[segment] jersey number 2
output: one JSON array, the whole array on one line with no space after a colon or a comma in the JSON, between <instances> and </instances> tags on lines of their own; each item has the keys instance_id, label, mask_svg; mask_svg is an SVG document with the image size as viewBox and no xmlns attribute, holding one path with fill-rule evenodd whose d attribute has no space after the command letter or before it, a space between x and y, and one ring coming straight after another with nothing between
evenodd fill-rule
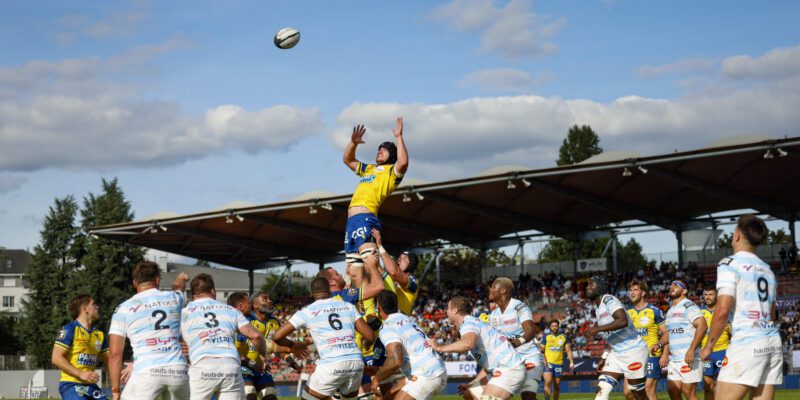
<instances>
[{"instance_id":1,"label":"jersey number 2","mask_svg":"<svg viewBox=\"0 0 800 400\"><path fill-rule=\"evenodd\" d=\"M167 325L162 325L162 322L166 319L167 315L165 311L161 310L156 310L150 315L153 317L159 317L159 319L155 322L154 329L157 330L167 329L170 327Z\"/></svg>"}]
</instances>

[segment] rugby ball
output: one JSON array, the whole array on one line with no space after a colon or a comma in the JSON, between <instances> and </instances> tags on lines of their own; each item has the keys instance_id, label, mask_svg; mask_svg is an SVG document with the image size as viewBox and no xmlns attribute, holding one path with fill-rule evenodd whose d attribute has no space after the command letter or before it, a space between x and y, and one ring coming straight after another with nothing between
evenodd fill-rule
<instances>
[{"instance_id":1,"label":"rugby ball","mask_svg":"<svg viewBox=\"0 0 800 400\"><path fill-rule=\"evenodd\" d=\"M299 31L291 27L287 27L282 29L277 32L274 38L274 42L275 46L281 49L290 49L297 45L300 39L300 35Z\"/></svg>"}]
</instances>

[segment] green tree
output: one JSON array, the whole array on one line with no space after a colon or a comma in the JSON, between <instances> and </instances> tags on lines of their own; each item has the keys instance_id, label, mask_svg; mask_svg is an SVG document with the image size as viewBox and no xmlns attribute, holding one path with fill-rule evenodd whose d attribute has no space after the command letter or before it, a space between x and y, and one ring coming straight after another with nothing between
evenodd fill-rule
<instances>
[{"instance_id":1,"label":"green tree","mask_svg":"<svg viewBox=\"0 0 800 400\"><path fill-rule=\"evenodd\" d=\"M75 224L78 208L77 203L72 196L56 200L54 205L50 207L40 232L41 242L34 249L33 260L26 270L30 288L27 300L23 300L23 314L18 326L18 336L23 341L26 352L32 359L32 364L39 368L49 367L53 340L61 327L69 321L66 308L68 293L65 285L80 263L81 251L78 238L80 228Z\"/></svg>"},{"instance_id":2,"label":"green tree","mask_svg":"<svg viewBox=\"0 0 800 400\"><path fill-rule=\"evenodd\" d=\"M559 151L559 157L556 162L559 166L579 163L595 155L602 153L603 149L599 145L600 140L598 136L589 125L581 125L583 126L574 125L569 130L567 136L563 141Z\"/></svg>"},{"instance_id":3,"label":"green tree","mask_svg":"<svg viewBox=\"0 0 800 400\"><path fill-rule=\"evenodd\" d=\"M293 282L291 295L289 294L287 277L280 274L267 273L264 284L261 287L261 291L270 293L270 298L274 301L278 301L286 297L301 296L308 296L310 292L308 285ZM296 277L301 277L302 275L295 271L291 274Z\"/></svg>"},{"instance_id":4,"label":"green tree","mask_svg":"<svg viewBox=\"0 0 800 400\"><path fill-rule=\"evenodd\" d=\"M732 234L727 233L721 234L718 239L718 248L731 248L732 246L732 238L733 240Z\"/></svg>"},{"instance_id":5,"label":"green tree","mask_svg":"<svg viewBox=\"0 0 800 400\"><path fill-rule=\"evenodd\" d=\"M0 354L19 354L22 352L24 345L20 340L16 332L19 321L17 317L5 314L0 314Z\"/></svg>"},{"instance_id":6,"label":"green tree","mask_svg":"<svg viewBox=\"0 0 800 400\"><path fill-rule=\"evenodd\" d=\"M791 236L782 228L775 230L771 230L768 232L767 243L776 245L779 244L787 244L791 243Z\"/></svg>"},{"instance_id":7,"label":"green tree","mask_svg":"<svg viewBox=\"0 0 800 400\"><path fill-rule=\"evenodd\" d=\"M134 292L131 282L133 265L144 259L145 250L141 247L82 234L78 238L85 252L82 258L82 268L76 271L69 282L68 289L71 294L82 293L89 293L100 307L101 319L98 326L107 331L113 312L118 305L129 298ZM90 194L84 198L81 214L83 232L94 226L123 223L133 221L134 215L116 178L110 181L102 179L102 195Z\"/></svg>"},{"instance_id":8,"label":"green tree","mask_svg":"<svg viewBox=\"0 0 800 400\"><path fill-rule=\"evenodd\" d=\"M619 266L621 270L637 270L641 267L645 266L648 262L643 252L642 246L632 237L624 245L618 242L618 248L617 253ZM549 241L540 252L537 260L542 263L569 261L575 259L575 243L571 241L560 239ZM577 258L599 258L603 256L603 252L611 238L599 238L581 242L581 248ZM613 260L612 258L613 252L610 250L606 252L609 268L611 268Z\"/></svg>"},{"instance_id":9,"label":"green tree","mask_svg":"<svg viewBox=\"0 0 800 400\"><path fill-rule=\"evenodd\" d=\"M644 255L642 246L634 238L630 238L627 243L626 243L618 249L618 259L620 270L637 270L647 265L648 261Z\"/></svg>"}]
</instances>

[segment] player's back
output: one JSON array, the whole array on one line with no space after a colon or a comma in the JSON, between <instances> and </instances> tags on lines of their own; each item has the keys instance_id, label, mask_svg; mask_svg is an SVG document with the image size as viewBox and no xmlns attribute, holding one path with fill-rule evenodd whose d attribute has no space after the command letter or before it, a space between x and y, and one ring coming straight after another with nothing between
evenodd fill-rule
<instances>
[{"instance_id":1,"label":"player's back","mask_svg":"<svg viewBox=\"0 0 800 400\"><path fill-rule=\"evenodd\" d=\"M180 313L185 301L182 292L168 291L161 291L154 288L138 293L120 305L115 312L112 318L109 334L122 336L130 339L134 357L134 373L154 367L178 364L186 364L186 360L181 352L180 339Z\"/></svg>"},{"instance_id":2,"label":"player's back","mask_svg":"<svg viewBox=\"0 0 800 400\"><path fill-rule=\"evenodd\" d=\"M505 310L501 311L499 306L492 311L489 318L489 323L496 329L505 335L509 339L522 338L525 332L522 323L526 321L532 321L532 314L529 307L524 303L516 299L511 298ZM542 365L544 360L541 352L536 344L532 340L516 348L517 352L522 355L525 362L538 365Z\"/></svg>"},{"instance_id":3,"label":"player's back","mask_svg":"<svg viewBox=\"0 0 800 400\"><path fill-rule=\"evenodd\" d=\"M646 346L631 322L630 316L626 312L625 315L628 321L625 327L609 332L604 332L605 339L613 351L620 352L624 352L636 348ZM598 326L606 326L614 321L613 314L618 310L626 311L621 302L613 295L606 294L602 297L599 305L594 305L597 323Z\"/></svg>"},{"instance_id":4,"label":"player's back","mask_svg":"<svg viewBox=\"0 0 800 400\"><path fill-rule=\"evenodd\" d=\"M307 327L317 348L320 359L319 364L325 364L350 360L361 360L362 356L355 340L355 321L358 316L357 310L353 304L333 298L318 300L303 308L292 316L288 321L297 329Z\"/></svg>"},{"instance_id":5,"label":"player's back","mask_svg":"<svg viewBox=\"0 0 800 400\"><path fill-rule=\"evenodd\" d=\"M189 345L189 356L192 363L196 363L205 357L228 358L239 359L235 341L238 328L242 325L247 325L248 321L237 309L211 298L204 298L189 303L182 311L181 324L181 332L184 339Z\"/></svg>"},{"instance_id":6,"label":"player's back","mask_svg":"<svg viewBox=\"0 0 800 400\"><path fill-rule=\"evenodd\" d=\"M463 336L468 333L475 333L478 337L475 347L472 351L473 356L480 365L485 369L489 371L493 371L498 368L509 368L522 364L524 361L521 355L515 351L506 336L501 333L489 324L479 320L479 319L469 315L464 317L464 321L459 329L459 333Z\"/></svg>"},{"instance_id":7,"label":"player's back","mask_svg":"<svg viewBox=\"0 0 800 400\"><path fill-rule=\"evenodd\" d=\"M404 349L405 357L404 364L402 368L406 376L416 376L435 377L447 372L444 364L427 341L427 335L407 316L400 313L393 313L384 322L380 332L380 338L382 343L387 346L393 343L400 343Z\"/></svg>"},{"instance_id":8,"label":"player's back","mask_svg":"<svg viewBox=\"0 0 800 400\"><path fill-rule=\"evenodd\" d=\"M718 295L725 295L734 296L735 302L731 323L731 344L746 344L765 337L775 337L779 336L778 326L773 322L772 307L776 299L777 283L775 276L768 265L754 254L747 252L741 251L720 261L717 272L717 283Z\"/></svg>"}]
</instances>

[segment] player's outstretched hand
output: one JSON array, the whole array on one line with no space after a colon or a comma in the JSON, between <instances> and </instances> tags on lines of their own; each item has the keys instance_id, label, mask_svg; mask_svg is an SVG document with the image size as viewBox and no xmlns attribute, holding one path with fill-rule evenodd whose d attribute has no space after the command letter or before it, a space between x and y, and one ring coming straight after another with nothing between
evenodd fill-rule
<instances>
[{"instance_id":1,"label":"player's outstretched hand","mask_svg":"<svg viewBox=\"0 0 800 400\"><path fill-rule=\"evenodd\" d=\"M433 350L438 352L439 351L438 348L439 346L435 339L431 338L428 338L427 341L429 345L433 348Z\"/></svg>"},{"instance_id":2,"label":"player's outstretched hand","mask_svg":"<svg viewBox=\"0 0 800 400\"><path fill-rule=\"evenodd\" d=\"M127 363L124 368L121 372L120 381L123 385L127 383L132 373L133 369L133 363Z\"/></svg>"},{"instance_id":3,"label":"player's outstretched hand","mask_svg":"<svg viewBox=\"0 0 800 400\"><path fill-rule=\"evenodd\" d=\"M358 125L353 128L353 131L351 137L351 142L356 145L366 143L363 141L363 137L366 131L364 125Z\"/></svg>"},{"instance_id":4,"label":"player's outstretched hand","mask_svg":"<svg viewBox=\"0 0 800 400\"><path fill-rule=\"evenodd\" d=\"M700 354L700 359L705 362L705 361L709 361L711 353L712 353L712 349L707 346L706 346L701 349Z\"/></svg>"},{"instance_id":5,"label":"player's outstretched hand","mask_svg":"<svg viewBox=\"0 0 800 400\"><path fill-rule=\"evenodd\" d=\"M381 234L379 230L375 228L372 228L371 230L371 234L373 238L374 238L376 243L379 247L382 246L382 239Z\"/></svg>"},{"instance_id":6,"label":"player's outstretched hand","mask_svg":"<svg viewBox=\"0 0 800 400\"><path fill-rule=\"evenodd\" d=\"M398 137L402 136L403 132L403 120L401 116L398 116L396 120L396 126L394 130L393 131L394 137Z\"/></svg>"},{"instance_id":7,"label":"player's outstretched hand","mask_svg":"<svg viewBox=\"0 0 800 400\"><path fill-rule=\"evenodd\" d=\"M93 383L97 383L99 380L99 376L96 372L92 371L81 371L78 375L79 379L85 382Z\"/></svg>"},{"instance_id":8,"label":"player's outstretched hand","mask_svg":"<svg viewBox=\"0 0 800 400\"><path fill-rule=\"evenodd\" d=\"M294 343L291 348L291 351L294 356L300 359L307 359L308 357L308 351L307 346L305 343L295 342Z\"/></svg>"}]
</instances>

